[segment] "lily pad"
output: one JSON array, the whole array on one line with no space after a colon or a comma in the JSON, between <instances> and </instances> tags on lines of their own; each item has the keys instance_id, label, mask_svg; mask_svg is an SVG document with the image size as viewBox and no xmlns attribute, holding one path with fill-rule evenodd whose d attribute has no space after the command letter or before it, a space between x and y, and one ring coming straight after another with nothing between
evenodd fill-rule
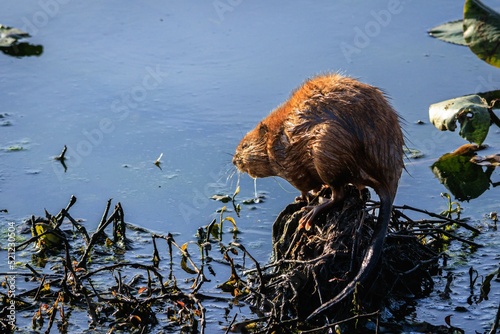
<instances>
[{"instance_id":1,"label":"lily pad","mask_svg":"<svg viewBox=\"0 0 500 334\"><path fill-rule=\"evenodd\" d=\"M231 201L232 199L232 197L228 195L224 194L217 194L210 197L210 198L217 201L221 201L222 203L226 203Z\"/></svg>"},{"instance_id":2,"label":"lily pad","mask_svg":"<svg viewBox=\"0 0 500 334\"><path fill-rule=\"evenodd\" d=\"M455 131L457 120L461 124L460 136L469 141L480 145L486 137L491 123L491 118L488 109L488 104L484 99L477 95L470 95L432 104L429 109L429 118L436 128L442 131L446 130Z\"/></svg>"},{"instance_id":3,"label":"lily pad","mask_svg":"<svg viewBox=\"0 0 500 334\"><path fill-rule=\"evenodd\" d=\"M403 149L406 156L411 159L419 159L423 157L424 157L424 153L421 151L420 150L406 147L403 148Z\"/></svg>"},{"instance_id":4,"label":"lily pad","mask_svg":"<svg viewBox=\"0 0 500 334\"><path fill-rule=\"evenodd\" d=\"M463 20L458 20L450 22L435 27L428 31L431 36L446 42L459 45L467 46L466 42L463 35Z\"/></svg>"},{"instance_id":5,"label":"lily pad","mask_svg":"<svg viewBox=\"0 0 500 334\"><path fill-rule=\"evenodd\" d=\"M12 152L23 151L26 149L23 146L19 145L13 145L8 147L5 149L9 152Z\"/></svg>"},{"instance_id":6,"label":"lily pad","mask_svg":"<svg viewBox=\"0 0 500 334\"><path fill-rule=\"evenodd\" d=\"M17 41L18 40L23 38L30 37L31 36L27 33L19 29L6 26L2 25L0 25L0 48L8 48L13 46Z\"/></svg>"},{"instance_id":7,"label":"lily pad","mask_svg":"<svg viewBox=\"0 0 500 334\"><path fill-rule=\"evenodd\" d=\"M460 201L467 201L478 197L489 189L492 170L485 170L480 166L471 162L477 148L466 144L452 153L448 153L439 158L431 167L432 171L442 184Z\"/></svg>"},{"instance_id":8,"label":"lily pad","mask_svg":"<svg viewBox=\"0 0 500 334\"><path fill-rule=\"evenodd\" d=\"M433 28L428 32L431 36L453 44L464 45L468 46L474 54L486 62L496 67L500 67L500 14L485 5L479 0L466 0L464 7L463 20L458 20L446 23Z\"/></svg>"},{"instance_id":9,"label":"lily pad","mask_svg":"<svg viewBox=\"0 0 500 334\"><path fill-rule=\"evenodd\" d=\"M481 59L494 66L500 67L500 14L488 7L478 0L466 0L464 7L463 34L465 40L470 49Z\"/></svg>"}]
</instances>

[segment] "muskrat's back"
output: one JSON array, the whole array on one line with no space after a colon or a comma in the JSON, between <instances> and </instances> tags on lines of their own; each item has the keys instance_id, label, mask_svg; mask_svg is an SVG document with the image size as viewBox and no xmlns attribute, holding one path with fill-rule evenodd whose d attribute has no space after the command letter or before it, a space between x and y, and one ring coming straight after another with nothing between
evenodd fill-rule
<instances>
[{"instance_id":1,"label":"muskrat's back","mask_svg":"<svg viewBox=\"0 0 500 334\"><path fill-rule=\"evenodd\" d=\"M320 188L325 183L338 192L347 183L374 188L380 196L380 191L387 191L392 203L403 166L403 138L397 114L387 101L383 93L377 88L338 74L328 74L308 80L292 94L288 101L277 108L262 121L256 128L248 133L237 148L234 160L239 169L255 177L280 176L287 180L303 193Z\"/></svg>"}]
</instances>

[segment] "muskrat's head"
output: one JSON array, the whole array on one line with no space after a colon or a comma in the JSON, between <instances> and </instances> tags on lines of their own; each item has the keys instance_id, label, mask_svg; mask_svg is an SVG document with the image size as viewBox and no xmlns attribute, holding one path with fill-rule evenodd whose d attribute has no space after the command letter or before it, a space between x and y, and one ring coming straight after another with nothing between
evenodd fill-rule
<instances>
[{"instance_id":1,"label":"muskrat's head","mask_svg":"<svg viewBox=\"0 0 500 334\"><path fill-rule=\"evenodd\" d=\"M237 148L232 161L239 171L249 174L252 178L259 178L277 175L273 171L269 157L267 148L268 144L268 128L262 121L257 127L246 134L239 144Z\"/></svg>"}]
</instances>

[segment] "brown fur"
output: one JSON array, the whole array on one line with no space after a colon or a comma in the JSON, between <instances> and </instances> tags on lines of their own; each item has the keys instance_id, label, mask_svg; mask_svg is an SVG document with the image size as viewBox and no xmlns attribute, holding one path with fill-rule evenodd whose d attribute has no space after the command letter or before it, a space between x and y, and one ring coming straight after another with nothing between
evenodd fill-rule
<instances>
[{"instance_id":1,"label":"brown fur","mask_svg":"<svg viewBox=\"0 0 500 334\"><path fill-rule=\"evenodd\" d=\"M380 258L403 165L403 148L404 142L398 115L390 105L381 91L377 88L338 74L328 74L308 80L291 95L290 99L270 113L259 125L245 136L237 147L233 162L239 170L255 177L279 176L285 179L302 192L302 196L305 200L309 191L319 190L324 184L330 186L333 192L333 201L328 201L312 208L310 212L301 219L301 226L310 227L316 215L342 199L344 186L350 183L360 188L367 186L372 187L380 197L380 207L377 226L373 232L372 241L367 249L358 273L336 297L325 303L309 316L309 319L340 303L348 300L358 286L367 288L372 274Z\"/></svg>"},{"instance_id":2,"label":"brown fur","mask_svg":"<svg viewBox=\"0 0 500 334\"><path fill-rule=\"evenodd\" d=\"M327 183L334 191L336 199L341 197L343 186L349 183L359 186L370 186L378 192L387 192L392 204L403 166L403 138L398 116L379 89L350 78L335 74L328 74L308 80L291 95L290 99L276 109L242 139L236 150L233 161L237 168L253 177L279 176L287 180L304 194L311 190L317 190Z\"/></svg>"}]
</instances>

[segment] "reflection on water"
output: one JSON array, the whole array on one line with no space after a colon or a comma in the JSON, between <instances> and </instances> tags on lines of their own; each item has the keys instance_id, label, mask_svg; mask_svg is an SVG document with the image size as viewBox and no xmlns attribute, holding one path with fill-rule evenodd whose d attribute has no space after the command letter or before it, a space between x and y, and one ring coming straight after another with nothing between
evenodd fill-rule
<instances>
[{"instance_id":1,"label":"reflection on water","mask_svg":"<svg viewBox=\"0 0 500 334\"><path fill-rule=\"evenodd\" d=\"M43 52L43 46L41 45L34 45L27 43L18 43L20 44L15 44L11 46L3 48L0 48L0 51L5 54L10 56L17 57L36 56L40 56Z\"/></svg>"},{"instance_id":2,"label":"reflection on water","mask_svg":"<svg viewBox=\"0 0 500 334\"><path fill-rule=\"evenodd\" d=\"M489 189L491 182L491 177L495 169L491 166L485 168L471 161L476 155L476 151L481 149L476 145L465 144L453 152L445 154L438 159L431 167L432 171L443 185L452 193L454 197L460 201L468 201L472 199L477 198L482 195L485 191Z\"/></svg>"},{"instance_id":3,"label":"reflection on water","mask_svg":"<svg viewBox=\"0 0 500 334\"><path fill-rule=\"evenodd\" d=\"M340 71L382 88L406 121L405 130L409 146L423 152L423 158L408 161L395 204L408 204L439 213L447 203L436 199L444 189L428 167L441 156L464 143L457 135L439 132L430 125L416 125L416 120L426 120L429 104L462 95L498 89L499 75L466 50L427 37L426 30L448 20L450 15L461 16L462 2L427 3L404 1L391 13L388 1L354 2L349 1L282 3L234 2L221 9L210 2L196 5L177 1L167 3L155 0L144 3L54 1L50 9L40 3L5 2L2 6L0 22L27 30L33 46L43 46L43 56L18 59L0 54L0 100L10 126L0 126L0 198L1 220L19 222L32 214L43 216L44 210L56 213L72 194L78 196L80 205L74 208L73 216L85 218L89 228L95 228L103 213L97 209L110 198L120 201L126 210L128 221L155 231L178 233L180 243L189 241L199 227L216 217L221 204L210 199L216 193L234 194L237 179L227 179L232 153L242 136L274 107L287 99L288 92L299 82L318 73ZM280 211L299 194L281 179L259 179L258 191L266 194L266 201L242 206L238 226L242 243L257 245L250 250L259 261L267 261L270 255L272 223ZM487 245L473 254L464 249L450 249L453 258L446 269L456 274L455 296L468 295L465 269L472 265L483 274L497 264L498 240L483 216L499 209L497 189L492 189L483 196L462 205L464 212L486 232L474 241ZM472 330L487 330L494 312L485 302L453 317L454 325ZM442 323L449 310L449 305L428 315L425 308L446 303L436 294L435 298L421 301L416 308L416 318ZM242 174L240 198L254 198L253 180ZM60 153L65 144L68 148L65 162L67 170L52 158ZM499 147L493 135L483 155L498 153ZM499 300L498 289L492 289L491 300ZM161 169L153 164L162 152ZM357 50L345 56L346 44ZM494 182L499 176L495 170L489 178ZM479 329L474 316L481 314ZM4 150L22 145L22 150ZM463 304L452 295L454 304Z\"/></svg>"}]
</instances>

